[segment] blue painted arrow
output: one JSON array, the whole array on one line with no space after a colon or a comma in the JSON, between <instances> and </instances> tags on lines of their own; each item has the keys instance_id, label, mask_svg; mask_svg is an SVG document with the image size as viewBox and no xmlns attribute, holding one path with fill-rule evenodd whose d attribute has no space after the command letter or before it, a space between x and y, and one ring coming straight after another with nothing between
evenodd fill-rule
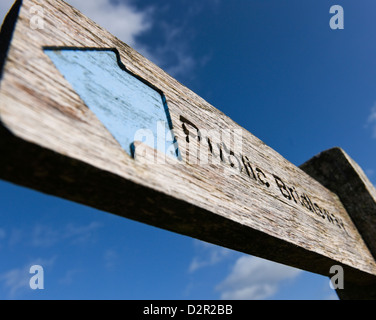
<instances>
[{"instance_id":1,"label":"blue painted arrow","mask_svg":"<svg viewBox=\"0 0 376 320\"><path fill-rule=\"evenodd\" d=\"M57 48L45 48L44 50L60 72L71 85L80 97L129 155L134 156L134 141L140 141L169 156L180 159L179 152L176 139L172 131L172 124L167 104L163 94L141 79L130 73L120 61L120 58L116 50Z\"/></svg>"}]
</instances>

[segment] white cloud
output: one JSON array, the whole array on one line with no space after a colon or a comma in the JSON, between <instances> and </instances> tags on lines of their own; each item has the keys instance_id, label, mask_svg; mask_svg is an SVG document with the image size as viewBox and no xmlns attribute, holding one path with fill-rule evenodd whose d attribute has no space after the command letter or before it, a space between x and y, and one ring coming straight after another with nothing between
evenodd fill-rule
<instances>
[{"instance_id":1,"label":"white cloud","mask_svg":"<svg viewBox=\"0 0 376 320\"><path fill-rule=\"evenodd\" d=\"M50 247L55 245L64 241L68 241L73 244L85 244L94 241L95 237L95 232L102 226L96 222L92 222L87 225L78 225L70 224L58 229L52 227L47 225L38 224L34 226L31 232L30 244L35 247Z\"/></svg>"},{"instance_id":2,"label":"white cloud","mask_svg":"<svg viewBox=\"0 0 376 320\"><path fill-rule=\"evenodd\" d=\"M160 40L158 45L152 48L147 43L143 43L137 39L137 37L152 29L156 23L155 13L156 9L151 6L142 10L138 9L128 1L123 1L115 3L108 0L92 0L88 1L76 0L65 0L71 5L79 10L98 24L141 53L147 58L163 68L174 77L190 75L197 64L191 54L188 46L189 40L187 40L182 31L190 24L185 22L184 27L173 25L169 22L161 22L162 30L158 36ZM15 0L0 0L0 18L5 17L6 13L12 5Z\"/></svg>"},{"instance_id":3,"label":"white cloud","mask_svg":"<svg viewBox=\"0 0 376 320\"><path fill-rule=\"evenodd\" d=\"M134 6L124 2L114 3L109 0L92 0L88 1L78 0L65 0L71 5L79 10L99 25L103 27L127 44L133 47L149 58L153 58L152 56L145 46L138 42L136 38L143 33L151 28L153 21L152 16L153 8L151 7L143 11L137 10ZM0 16L1 22L5 18L6 14L16 0L0 0Z\"/></svg>"},{"instance_id":4,"label":"white cloud","mask_svg":"<svg viewBox=\"0 0 376 320\"><path fill-rule=\"evenodd\" d=\"M65 229L62 233L62 239L69 239L72 243L77 244L84 244L95 241L95 232L101 227L100 223L93 221L95 222L92 222L87 225L83 225L79 226L72 224L67 225Z\"/></svg>"},{"instance_id":5,"label":"white cloud","mask_svg":"<svg viewBox=\"0 0 376 320\"><path fill-rule=\"evenodd\" d=\"M71 5L79 10L98 24L108 30L117 37L131 46L137 47L136 37L149 29L152 24L151 14L152 12L152 8L143 11L139 11L128 3L120 2L117 4L110 2L110 0L92 0L88 1L78 0L65 0ZM0 19L3 20L5 18L6 14L16 0L0 0Z\"/></svg>"},{"instance_id":6,"label":"white cloud","mask_svg":"<svg viewBox=\"0 0 376 320\"><path fill-rule=\"evenodd\" d=\"M232 251L225 248L220 247L207 243L195 240L195 245L199 252L193 259L189 267L189 272L192 273L202 268L207 267L213 266L221 262L225 259L231 255Z\"/></svg>"},{"instance_id":7,"label":"white cloud","mask_svg":"<svg viewBox=\"0 0 376 320\"><path fill-rule=\"evenodd\" d=\"M139 11L128 3L120 2L116 4L111 2L108 0L92 0L88 1L76 0L67 0L67 2L79 10L98 24L106 29L123 41L133 47L139 46L135 38L150 28L152 24L151 18L152 8L144 11Z\"/></svg>"},{"instance_id":8,"label":"white cloud","mask_svg":"<svg viewBox=\"0 0 376 320\"><path fill-rule=\"evenodd\" d=\"M163 40L159 46L155 50L157 56L160 64L165 65L166 72L174 76L181 76L189 74L196 66L196 61L189 53L189 41L184 31L185 29L189 28L187 23L181 23L184 25L176 26L165 22L161 22L161 28L163 36Z\"/></svg>"},{"instance_id":9,"label":"white cloud","mask_svg":"<svg viewBox=\"0 0 376 320\"><path fill-rule=\"evenodd\" d=\"M176 62L176 63L170 66L167 66L166 71L167 72L172 75L176 77L177 76L181 76L185 75L190 74L193 69L196 65L196 61L194 60L192 56L186 54L184 49L179 49L177 50L175 49ZM173 45L170 47L165 47L168 48L174 47ZM175 45L175 48L180 45Z\"/></svg>"},{"instance_id":10,"label":"white cloud","mask_svg":"<svg viewBox=\"0 0 376 320\"><path fill-rule=\"evenodd\" d=\"M159 45L151 49L148 45L137 40L137 36L141 35L151 29L156 23L154 15L155 7L150 7L142 11L138 10L128 2L113 3L108 0L93 0L89 1L75 0L67 0L68 2L101 26L105 28L120 39L138 51L150 60L164 68L167 72L173 76L177 76L190 74L192 70L196 65L195 59L188 53L187 41L182 35L182 27L173 26L170 23L162 22L163 30L159 36L161 40Z\"/></svg>"},{"instance_id":11,"label":"white cloud","mask_svg":"<svg viewBox=\"0 0 376 320\"><path fill-rule=\"evenodd\" d=\"M286 280L290 280L296 278L301 272L300 270L278 264L254 257L248 256L241 256L236 262L231 272L225 280L217 286L217 290L221 292L221 298L224 300L260 300L269 298L276 294L281 283Z\"/></svg>"},{"instance_id":12,"label":"white cloud","mask_svg":"<svg viewBox=\"0 0 376 320\"><path fill-rule=\"evenodd\" d=\"M21 268L16 268L8 271L4 273L0 276L0 283L2 283L4 287L7 292L7 296L11 299L14 299L20 291L24 291L28 288L28 284L30 279L29 274L29 270L30 266L25 267Z\"/></svg>"},{"instance_id":13,"label":"white cloud","mask_svg":"<svg viewBox=\"0 0 376 320\"><path fill-rule=\"evenodd\" d=\"M58 242L59 238L59 232L50 226L38 224L34 226L31 232L30 242L29 242L32 246L37 247L49 247L54 245Z\"/></svg>"}]
</instances>

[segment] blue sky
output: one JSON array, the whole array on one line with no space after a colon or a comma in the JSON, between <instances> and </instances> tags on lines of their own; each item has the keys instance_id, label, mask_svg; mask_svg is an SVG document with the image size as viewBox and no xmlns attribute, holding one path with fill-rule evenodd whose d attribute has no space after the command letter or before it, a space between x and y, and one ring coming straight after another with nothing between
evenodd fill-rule
<instances>
[{"instance_id":1,"label":"blue sky","mask_svg":"<svg viewBox=\"0 0 376 320\"><path fill-rule=\"evenodd\" d=\"M69 0L69 2L170 73L181 82L295 164L300 165L321 151L337 146L341 147L360 164L372 182L376 183L376 47L374 36L376 29L376 3L372 0L351 1L347 0L267 0L192 0L170 1L143 0L123 1L95 0L89 1ZM327 278L272 263L141 224L0 181L0 299L336 299ZM36 264L43 265L45 272L45 290L34 291L29 288L29 267ZM345 13L345 30L333 30L329 27L330 7L337 4L342 5ZM0 7L1 20L12 1L2 0Z\"/></svg>"}]
</instances>

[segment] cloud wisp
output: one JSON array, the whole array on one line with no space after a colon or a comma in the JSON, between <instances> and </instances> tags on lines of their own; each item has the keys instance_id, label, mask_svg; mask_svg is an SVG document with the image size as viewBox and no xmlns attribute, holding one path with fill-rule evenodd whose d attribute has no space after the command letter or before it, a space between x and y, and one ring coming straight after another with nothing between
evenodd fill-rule
<instances>
[{"instance_id":1,"label":"cloud wisp","mask_svg":"<svg viewBox=\"0 0 376 320\"><path fill-rule=\"evenodd\" d=\"M193 258L189 267L189 273L194 274L198 271L205 268L219 268L224 262L233 264L231 271L215 288L215 291L219 293L222 300L262 300L271 298L277 294L282 284L295 279L303 272L300 270L283 265L251 256L241 254L231 250L196 240L195 241L196 254Z\"/></svg>"},{"instance_id":2,"label":"cloud wisp","mask_svg":"<svg viewBox=\"0 0 376 320\"><path fill-rule=\"evenodd\" d=\"M224 300L261 300L270 298L277 293L282 282L295 279L303 271L250 256L241 256L236 262L231 272L224 281L219 284L216 289L221 293L221 298Z\"/></svg>"},{"instance_id":3,"label":"cloud wisp","mask_svg":"<svg viewBox=\"0 0 376 320\"><path fill-rule=\"evenodd\" d=\"M211 267L216 265L223 261L231 256L232 251L228 249L213 245L208 243L195 240L195 246L197 249L198 253L193 259L189 267L189 273L193 273L203 268L207 267Z\"/></svg>"},{"instance_id":4,"label":"cloud wisp","mask_svg":"<svg viewBox=\"0 0 376 320\"><path fill-rule=\"evenodd\" d=\"M0 245L3 247L13 248L18 247L50 248L56 245L65 243L71 245L79 245L83 246L88 244L95 243L97 239L98 232L102 226L100 223L94 221L84 225L80 225L71 223L64 226L60 226L58 227L46 224L38 223L28 228L14 228L6 232L4 229L0 229Z\"/></svg>"},{"instance_id":5,"label":"cloud wisp","mask_svg":"<svg viewBox=\"0 0 376 320\"><path fill-rule=\"evenodd\" d=\"M127 1L114 3L109 0L94 0L90 1L72 0L67 0L70 4L78 9L97 23L108 30L120 39L138 51L150 60L164 68L169 73L173 76L183 75L190 72L195 66L195 61L192 56L188 54L187 43L183 39L180 28L165 22L162 23L162 31L156 35L159 40L157 46L152 48L146 43L139 40L138 37L152 30L157 25L156 8L152 6L141 10Z\"/></svg>"},{"instance_id":6,"label":"cloud wisp","mask_svg":"<svg viewBox=\"0 0 376 320\"><path fill-rule=\"evenodd\" d=\"M143 11L139 11L128 3L124 2L114 3L107 0L93 0L89 1L75 0L67 0L67 2L97 23L108 30L117 37L131 46L137 47L139 43L137 42L136 38L152 26L151 8Z\"/></svg>"},{"instance_id":7,"label":"cloud wisp","mask_svg":"<svg viewBox=\"0 0 376 320\"><path fill-rule=\"evenodd\" d=\"M188 77L192 75L193 70L207 58L207 55L200 59L203 61L196 61L191 52L189 44L191 40L184 31L189 30L189 20L194 14L192 10L197 14L203 9L197 10L193 10L194 4L187 5L188 14L185 21L178 25L170 21L161 21L158 17L158 8L153 5L142 9L138 8L134 2L124 1L113 2L109 0L93 0L89 1L73 0L65 0L71 5L80 11L98 24L135 49L147 58L164 69L168 73L175 77ZM13 3L13 0L2 0L0 3L0 19L3 19ZM154 45L140 40L140 36L148 34L156 37ZM165 9L160 9L163 11L170 7L167 5Z\"/></svg>"},{"instance_id":8,"label":"cloud wisp","mask_svg":"<svg viewBox=\"0 0 376 320\"><path fill-rule=\"evenodd\" d=\"M87 225L81 225L69 224L59 229L54 228L48 225L44 225L40 224L35 225L31 232L30 243L33 247L51 247L59 243L68 242L75 245L83 245L89 243L94 242L96 233L101 226L98 222L92 222Z\"/></svg>"},{"instance_id":9,"label":"cloud wisp","mask_svg":"<svg viewBox=\"0 0 376 320\"><path fill-rule=\"evenodd\" d=\"M30 267L34 265L40 265L44 268L52 268L54 265L57 258L58 257L54 256L49 259L36 259L19 268L14 268L4 272L0 276L0 282L5 292L6 297L10 299L19 299L26 293L30 290L29 282L31 277L30 272Z\"/></svg>"}]
</instances>

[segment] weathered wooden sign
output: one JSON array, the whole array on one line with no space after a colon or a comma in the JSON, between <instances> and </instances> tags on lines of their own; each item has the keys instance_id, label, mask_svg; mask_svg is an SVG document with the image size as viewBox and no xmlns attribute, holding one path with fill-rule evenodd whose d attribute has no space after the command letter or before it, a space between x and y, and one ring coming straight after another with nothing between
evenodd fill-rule
<instances>
[{"instance_id":1,"label":"weathered wooden sign","mask_svg":"<svg viewBox=\"0 0 376 320\"><path fill-rule=\"evenodd\" d=\"M332 265L340 264L345 270L346 289L338 294L345 298L364 298L375 297L376 268L374 235L368 223L375 227L375 191L360 169L338 148L327 153L335 156L326 163L316 158L302 167L307 173L293 165L257 138L128 46L63 1L49 0L18 0L4 23L1 34L0 141L0 178L125 217L236 250L327 276ZM357 183L348 187L348 191L340 192L337 185L344 186L350 174ZM342 161L347 169L332 173L338 161ZM43 23L34 20L41 10ZM367 221L361 220L366 209Z\"/></svg>"}]
</instances>

